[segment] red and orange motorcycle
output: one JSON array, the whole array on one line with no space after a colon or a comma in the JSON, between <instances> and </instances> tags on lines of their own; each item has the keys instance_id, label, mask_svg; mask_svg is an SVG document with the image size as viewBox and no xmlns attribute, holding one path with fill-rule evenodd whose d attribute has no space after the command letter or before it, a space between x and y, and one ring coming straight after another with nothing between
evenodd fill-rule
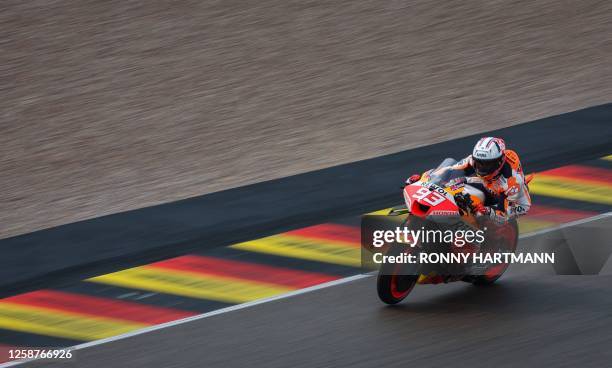
<instances>
[{"instance_id":1,"label":"red and orange motorcycle","mask_svg":"<svg viewBox=\"0 0 612 368\"><path fill-rule=\"evenodd\" d=\"M518 239L518 226L515 219L501 225L475 216L474 207L480 203L484 203L486 194L480 189L457 179L457 173L449 171L440 176L432 175L437 170L430 170L422 175L419 181L406 185L403 189L405 205L391 210L388 216L406 216L403 226L413 230L473 230L486 230L485 241L478 244L465 242L460 247L451 242L439 243L434 245L416 241L410 247L405 244L392 244L384 250L386 256L396 257L406 255L416 256L424 252L439 252L441 247L447 252L481 253L492 252L515 252ZM500 263L459 265L455 264L430 264L382 263L379 269L377 287L379 297L384 303L395 304L405 299L417 284L434 284L463 281L479 285L493 284L506 271L508 264ZM454 159L446 159L437 168L448 166L454 163ZM533 174L527 180L532 180Z\"/></svg>"}]
</instances>

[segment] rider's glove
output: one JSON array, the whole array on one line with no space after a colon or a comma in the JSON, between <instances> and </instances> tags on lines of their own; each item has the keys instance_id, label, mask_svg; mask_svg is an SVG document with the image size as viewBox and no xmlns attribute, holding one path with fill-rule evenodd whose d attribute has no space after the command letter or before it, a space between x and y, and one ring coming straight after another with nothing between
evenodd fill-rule
<instances>
[{"instance_id":1,"label":"rider's glove","mask_svg":"<svg viewBox=\"0 0 612 368\"><path fill-rule=\"evenodd\" d=\"M478 204L473 206L473 210L476 215L479 216L484 216L491 217L494 213L493 209L491 207L485 206L481 203Z\"/></svg>"},{"instance_id":2,"label":"rider's glove","mask_svg":"<svg viewBox=\"0 0 612 368\"><path fill-rule=\"evenodd\" d=\"M421 176L420 174L413 174L406 180L406 184L411 184L420 180Z\"/></svg>"}]
</instances>

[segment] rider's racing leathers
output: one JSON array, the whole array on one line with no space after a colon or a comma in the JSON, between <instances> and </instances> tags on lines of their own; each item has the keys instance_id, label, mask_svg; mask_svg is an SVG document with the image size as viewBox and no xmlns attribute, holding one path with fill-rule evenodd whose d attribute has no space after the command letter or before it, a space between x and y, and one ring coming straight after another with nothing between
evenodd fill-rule
<instances>
[{"instance_id":1,"label":"rider's racing leathers","mask_svg":"<svg viewBox=\"0 0 612 368\"><path fill-rule=\"evenodd\" d=\"M504 150L505 162L497 175L490 179L485 179L477 176L473 167L473 163L472 154L453 165L435 170L434 174L438 175L447 170L462 170L468 184L482 190L486 196L483 211L487 215L494 221L502 223L527 213L531 206L531 200L520 161L518 155L513 150Z\"/></svg>"}]
</instances>

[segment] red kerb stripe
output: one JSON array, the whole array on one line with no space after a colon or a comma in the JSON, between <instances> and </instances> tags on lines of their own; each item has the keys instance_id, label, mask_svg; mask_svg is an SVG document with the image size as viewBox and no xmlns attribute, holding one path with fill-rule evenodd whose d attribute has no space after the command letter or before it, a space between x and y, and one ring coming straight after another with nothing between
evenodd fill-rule
<instances>
[{"instance_id":1,"label":"red kerb stripe","mask_svg":"<svg viewBox=\"0 0 612 368\"><path fill-rule=\"evenodd\" d=\"M160 268L174 270L194 272L204 274L235 278L253 281L280 285L301 288L307 287L326 282L332 281L338 278L337 276L270 266L218 258L192 255L187 255L151 264L145 267Z\"/></svg>"},{"instance_id":2,"label":"red kerb stripe","mask_svg":"<svg viewBox=\"0 0 612 368\"><path fill-rule=\"evenodd\" d=\"M612 185L612 170L593 167L574 165L570 165L542 172L543 175L551 175L571 178L580 180L597 182ZM537 181L538 174L537 173L534 180Z\"/></svg>"},{"instance_id":3,"label":"red kerb stripe","mask_svg":"<svg viewBox=\"0 0 612 368\"><path fill-rule=\"evenodd\" d=\"M359 246L361 237L360 228L358 227L336 224L327 223L308 227L287 232L286 234L318 239L342 241L344 242L353 243L353 245Z\"/></svg>"},{"instance_id":4,"label":"red kerb stripe","mask_svg":"<svg viewBox=\"0 0 612 368\"><path fill-rule=\"evenodd\" d=\"M2 299L2 301L46 308L69 312L84 314L103 317L121 319L146 324L158 324L191 316L195 313L162 307L155 307L132 302L123 301L83 295L52 290L41 290Z\"/></svg>"},{"instance_id":5,"label":"red kerb stripe","mask_svg":"<svg viewBox=\"0 0 612 368\"><path fill-rule=\"evenodd\" d=\"M568 209L534 204L531 208L526 216L527 218L531 218L544 220L561 223L569 222L598 215L596 212Z\"/></svg>"}]
</instances>

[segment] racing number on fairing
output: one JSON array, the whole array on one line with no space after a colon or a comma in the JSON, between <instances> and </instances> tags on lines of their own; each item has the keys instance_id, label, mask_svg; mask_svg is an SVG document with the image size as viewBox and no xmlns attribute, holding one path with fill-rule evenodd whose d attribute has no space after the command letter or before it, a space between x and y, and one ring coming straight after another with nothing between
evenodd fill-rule
<instances>
[{"instance_id":1,"label":"racing number on fairing","mask_svg":"<svg viewBox=\"0 0 612 368\"><path fill-rule=\"evenodd\" d=\"M438 192L432 191L424 187L420 188L413 194L413 198L418 199L416 200L421 200L426 203L433 207L441 203L445 200L444 196Z\"/></svg>"}]
</instances>

